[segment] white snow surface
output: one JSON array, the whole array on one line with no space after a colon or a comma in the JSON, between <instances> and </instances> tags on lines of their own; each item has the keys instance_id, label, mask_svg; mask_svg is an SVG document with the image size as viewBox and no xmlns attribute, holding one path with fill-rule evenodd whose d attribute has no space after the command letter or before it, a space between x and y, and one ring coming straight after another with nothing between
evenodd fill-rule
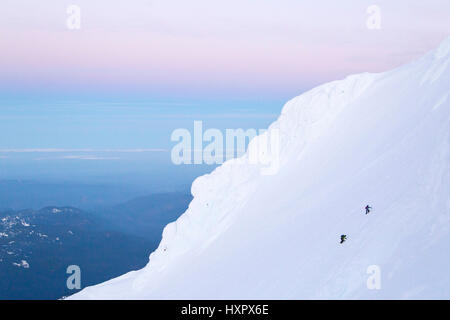
<instances>
[{"instance_id":1,"label":"white snow surface","mask_svg":"<svg viewBox=\"0 0 450 320\"><path fill-rule=\"evenodd\" d=\"M450 36L435 50L415 61L392 71L375 74L363 73L319 86L289 101L284 107L278 120L272 124L266 134L271 135L276 128L280 133L280 169L275 175L261 175L260 166L246 162L248 155L226 162L211 173L195 180L192 186L193 200L184 214L176 221L166 226L161 243L144 268L81 291L70 298L75 299L413 299L450 298L450 98ZM367 286L367 267L377 264L381 271L381 289L372 291ZM364 207L367 203L373 207L372 212L365 216ZM339 244L340 234L347 234L347 242ZM248 149L253 149L259 136L252 141Z\"/></svg>"}]
</instances>

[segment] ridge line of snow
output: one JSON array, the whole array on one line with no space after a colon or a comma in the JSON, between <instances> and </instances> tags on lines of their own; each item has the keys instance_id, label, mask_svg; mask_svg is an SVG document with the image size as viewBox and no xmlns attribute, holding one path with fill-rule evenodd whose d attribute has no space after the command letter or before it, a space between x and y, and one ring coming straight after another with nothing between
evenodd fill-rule
<instances>
[{"instance_id":1,"label":"ridge line of snow","mask_svg":"<svg viewBox=\"0 0 450 320\"><path fill-rule=\"evenodd\" d=\"M165 227L160 245L150 256L148 267L161 269L164 263L164 256L171 260L184 253L197 244L208 241L220 228L220 221L228 215L233 209L219 211L221 199L209 199L208 194L221 194L220 189L235 190L226 196L229 203L238 203L239 185L248 183L252 181L254 186L259 174L259 167L255 165L245 165L250 151L259 143L258 139L266 139L265 135L270 135L272 130L280 129L280 159L287 159L286 154L293 152L299 153L313 133L311 127L319 121L323 121L324 117L328 117L327 124L334 119L339 112L355 100L370 86L378 79L398 69L377 73L362 73L348 76L344 79L332 81L318 86L288 101L284 106L278 119L270 125L268 131L254 138L249 145L246 153L239 159L233 159L227 161L211 173L199 177L193 182L191 190L193 197L188 209L176 220ZM449 58L450 54L450 36L436 48L427 54L399 68L418 63L426 59L430 54L437 60ZM429 70L434 72L432 82L443 72L445 68L436 71L434 62ZM239 177L239 180L229 181L230 176ZM219 202L216 210L212 211L214 202ZM213 219L212 215L221 213L219 219ZM236 175L231 173L236 171L240 172ZM300 143L297 139L301 134ZM177 250L171 251L174 246Z\"/></svg>"},{"instance_id":2,"label":"ridge line of snow","mask_svg":"<svg viewBox=\"0 0 450 320\"><path fill-rule=\"evenodd\" d=\"M396 69L380 73L361 73L320 85L292 99L285 104L278 119L270 125L268 131L252 140L245 155L240 158L227 161L211 173L198 178L193 182L191 190L193 197L188 209L176 221L169 224L163 229L163 236L159 246L150 256L149 264L143 269L112 280L107 283L118 283L136 275L132 280L133 289L140 290L146 286L146 281L157 275L154 271L161 271L175 264L177 259L187 252L198 252L203 250L217 237L227 229L233 217L245 203L250 195L254 193L260 181L267 178L260 175L261 165L248 164L248 156L260 141L268 141L274 130L279 130L280 146L280 171L293 159L301 157L303 151L324 133L323 129L331 125L347 108L358 100L368 88L372 88L392 75L396 79L404 80L413 75L409 89L416 90L422 85L427 84L426 89L430 88L448 69L450 57L450 36L439 47L420 58ZM438 107L447 101L447 96L438 101ZM398 86L402 82L390 81ZM378 166L378 162L374 161L372 166ZM388 159L388 154L380 156ZM434 109L431 104L430 111Z\"/></svg>"}]
</instances>

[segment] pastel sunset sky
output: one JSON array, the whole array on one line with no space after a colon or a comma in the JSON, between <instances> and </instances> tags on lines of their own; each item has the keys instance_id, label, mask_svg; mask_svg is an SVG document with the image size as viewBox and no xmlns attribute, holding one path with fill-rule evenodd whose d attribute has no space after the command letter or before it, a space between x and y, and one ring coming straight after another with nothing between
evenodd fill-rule
<instances>
[{"instance_id":1,"label":"pastel sunset sky","mask_svg":"<svg viewBox=\"0 0 450 320\"><path fill-rule=\"evenodd\" d=\"M136 0L128 1L82 0L73 1L57 0L34 1L30 0L3 0L0 5L1 12L0 27L0 82L2 95L17 97L47 95L61 98L87 95L100 97L117 96L177 99L188 98L218 98L229 97L242 98L263 97L269 99L289 98L315 85L354 73L366 71L374 72L386 70L407 62L434 47L450 32L450 2L445 0L419 0L377 1L381 14L381 30L369 30L365 24L370 15L366 10L374 2L362 0L335 1L331 0L302 1L296 0L230 0L224 1L202 0ZM81 8L81 29L69 30L65 24L68 17L66 10L71 3Z\"/></svg>"},{"instance_id":2,"label":"pastel sunset sky","mask_svg":"<svg viewBox=\"0 0 450 320\"><path fill-rule=\"evenodd\" d=\"M266 128L277 116L286 101L319 84L361 72L379 72L399 66L427 52L450 34L450 0L406 0L386 1L346 0L342 1L328 0L303 1L297 0L133 0L125 1L91 0L1 0L0 5L0 116L2 131L0 142L0 162L14 164L20 151L29 155L31 150L53 150L49 156L33 156L28 159L41 163L47 158L65 161L85 161L94 159L114 162L121 157L75 150L135 149L158 150L171 148L170 134L176 128L191 128L194 120L204 120L204 128ZM80 29L68 29L67 22L70 15L66 9L71 5L80 7ZM366 24L372 14L368 8L372 5L379 7L380 29L369 29ZM3 164L1 173L13 172ZM16 167L16 172L23 172L22 167ZM62 154L54 156L59 148Z\"/></svg>"}]
</instances>

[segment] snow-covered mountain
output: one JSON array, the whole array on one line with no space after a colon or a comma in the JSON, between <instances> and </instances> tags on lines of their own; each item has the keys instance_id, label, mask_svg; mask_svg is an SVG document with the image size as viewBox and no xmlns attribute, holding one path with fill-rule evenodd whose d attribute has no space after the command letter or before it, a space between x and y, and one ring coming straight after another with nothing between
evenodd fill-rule
<instances>
[{"instance_id":1,"label":"snow-covered mountain","mask_svg":"<svg viewBox=\"0 0 450 320\"><path fill-rule=\"evenodd\" d=\"M179 219L165 228L159 248L151 254L149 264L144 268L96 286L86 288L71 298L84 299L217 299L390 298L450 298L450 37L435 50L407 65L385 73L355 75L319 86L288 102L277 121L272 124L265 135L279 134L280 147L279 151L280 167L275 175L262 175L259 166L248 162L248 154L239 159L228 161L212 173L198 178L192 185L193 200L188 209ZM368 289L367 281L374 269L380 276L380 289ZM248 148L250 153L264 135L254 139ZM366 216L364 209L369 203L374 209ZM347 242L339 243L341 234L347 234Z\"/></svg>"}]
</instances>

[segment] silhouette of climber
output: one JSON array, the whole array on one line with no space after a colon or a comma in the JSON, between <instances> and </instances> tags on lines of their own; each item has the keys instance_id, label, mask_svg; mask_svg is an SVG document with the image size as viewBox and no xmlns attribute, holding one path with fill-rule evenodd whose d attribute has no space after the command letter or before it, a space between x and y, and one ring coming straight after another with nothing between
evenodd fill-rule
<instances>
[{"instance_id":1,"label":"silhouette of climber","mask_svg":"<svg viewBox=\"0 0 450 320\"><path fill-rule=\"evenodd\" d=\"M366 205L365 210L366 210L366 214L368 214L372 208L373 207L371 207L368 205Z\"/></svg>"},{"instance_id":2,"label":"silhouette of climber","mask_svg":"<svg viewBox=\"0 0 450 320\"><path fill-rule=\"evenodd\" d=\"M341 244L346 241L347 236L345 235L341 235L341 239L340 244Z\"/></svg>"}]
</instances>

